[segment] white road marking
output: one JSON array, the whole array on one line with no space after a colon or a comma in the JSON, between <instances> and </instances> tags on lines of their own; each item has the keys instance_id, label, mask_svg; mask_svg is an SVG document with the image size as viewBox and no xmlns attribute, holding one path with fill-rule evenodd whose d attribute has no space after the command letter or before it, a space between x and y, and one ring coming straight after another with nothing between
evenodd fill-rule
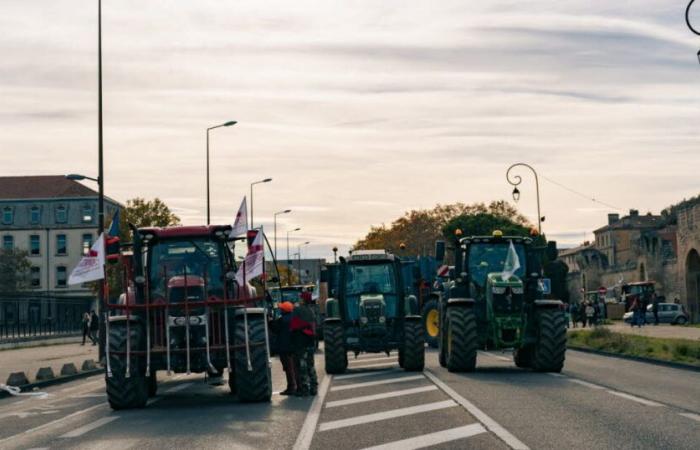
<instances>
[{"instance_id":1,"label":"white road marking","mask_svg":"<svg viewBox=\"0 0 700 450\"><path fill-rule=\"evenodd\" d=\"M389 362L394 363L398 363L398 360L392 357L381 357L377 358L371 358L352 360L349 361L349 364L352 365L352 363L361 363L379 361Z\"/></svg>"},{"instance_id":2,"label":"white road marking","mask_svg":"<svg viewBox=\"0 0 700 450\"><path fill-rule=\"evenodd\" d=\"M601 390L605 389L605 387L601 386L581 380L573 378L570 378L569 381L575 383L588 387L592 389L596 389Z\"/></svg>"},{"instance_id":3,"label":"white road marking","mask_svg":"<svg viewBox=\"0 0 700 450\"><path fill-rule=\"evenodd\" d=\"M561 378L568 378L564 375L559 373L549 372L547 374L554 377Z\"/></svg>"},{"instance_id":4,"label":"white road marking","mask_svg":"<svg viewBox=\"0 0 700 450\"><path fill-rule=\"evenodd\" d=\"M507 444L511 448L517 450L529 450L529 447L519 440L504 428L473 404L460 395L441 380L429 370L425 370L425 375L442 390L449 396L456 401L485 426L488 430L492 432Z\"/></svg>"},{"instance_id":5,"label":"white road marking","mask_svg":"<svg viewBox=\"0 0 700 450\"><path fill-rule=\"evenodd\" d=\"M648 400L628 394L621 392L612 390L608 390L607 392L614 395L643 404L647 406L651 406L658 407L665 406L661 404L653 401Z\"/></svg>"},{"instance_id":6,"label":"white road marking","mask_svg":"<svg viewBox=\"0 0 700 450\"><path fill-rule=\"evenodd\" d=\"M482 355L484 355L489 356L502 361L511 362L512 360L512 358L508 358L503 356L498 355L488 352L478 352Z\"/></svg>"},{"instance_id":7,"label":"white road marking","mask_svg":"<svg viewBox=\"0 0 700 450\"><path fill-rule=\"evenodd\" d=\"M447 400L421 405L397 409L376 413L327 422L319 424L319 431L326 431L330 430L380 421L438 410L458 406L453 400Z\"/></svg>"},{"instance_id":8,"label":"white road marking","mask_svg":"<svg viewBox=\"0 0 700 450\"><path fill-rule=\"evenodd\" d=\"M387 379L368 382L359 383L337 386L330 389L332 393L333 392L351 389L360 388L379 385L397 383L402 382L419 380L424 379L424 375L415 375L413 376L406 376Z\"/></svg>"},{"instance_id":9,"label":"white road marking","mask_svg":"<svg viewBox=\"0 0 700 450\"><path fill-rule=\"evenodd\" d=\"M700 415L692 413L678 413L682 416L696 421L700 422Z\"/></svg>"},{"instance_id":10,"label":"white road marking","mask_svg":"<svg viewBox=\"0 0 700 450\"><path fill-rule=\"evenodd\" d=\"M395 369L393 370L381 370L371 371L360 373L342 375L334 376L334 380L344 380L357 378L371 376L375 376L387 374L394 374L398 371Z\"/></svg>"},{"instance_id":11,"label":"white road marking","mask_svg":"<svg viewBox=\"0 0 700 450\"><path fill-rule=\"evenodd\" d=\"M363 450L412 450L419 449L477 435L487 431L479 422L474 424L428 434L367 448Z\"/></svg>"},{"instance_id":12,"label":"white road marking","mask_svg":"<svg viewBox=\"0 0 700 450\"><path fill-rule=\"evenodd\" d=\"M60 438L72 438L79 437L95 429L105 425L115 420L119 419L119 416L107 416L109 417L104 417L93 422L85 425L67 433L60 436Z\"/></svg>"},{"instance_id":13,"label":"white road marking","mask_svg":"<svg viewBox=\"0 0 700 450\"><path fill-rule=\"evenodd\" d=\"M61 389L56 392L60 393L69 392L82 389L89 387L89 389L97 388L101 386L104 386L105 382L101 378L101 380L80 384L77 386L69 387Z\"/></svg>"},{"instance_id":14,"label":"white road marking","mask_svg":"<svg viewBox=\"0 0 700 450\"><path fill-rule=\"evenodd\" d=\"M292 450L308 450L311 444L325 398L332 380L332 375L326 375L321 382L318 393L313 402L306 417Z\"/></svg>"},{"instance_id":15,"label":"white road marking","mask_svg":"<svg viewBox=\"0 0 700 450\"><path fill-rule=\"evenodd\" d=\"M106 398L106 393L86 393L88 394L83 394L78 396L77 398Z\"/></svg>"},{"instance_id":16,"label":"white road marking","mask_svg":"<svg viewBox=\"0 0 700 450\"><path fill-rule=\"evenodd\" d=\"M389 362L372 364L360 365L356 365L350 367L353 369L369 368L384 367L390 367L398 365L398 361L387 361Z\"/></svg>"},{"instance_id":17,"label":"white road marking","mask_svg":"<svg viewBox=\"0 0 700 450\"><path fill-rule=\"evenodd\" d=\"M170 388L164 391L166 393L172 393L180 391L185 389L189 387L195 383L192 382L189 382L181 384Z\"/></svg>"},{"instance_id":18,"label":"white road marking","mask_svg":"<svg viewBox=\"0 0 700 450\"><path fill-rule=\"evenodd\" d=\"M102 403L83 409L58 419L30 429L18 434L7 437L0 440L0 444L2 444L8 441L12 440L21 436L25 436L44 429L54 426L78 416L101 407L105 407L106 405ZM0 445L1 449L3 445Z\"/></svg>"},{"instance_id":19,"label":"white road marking","mask_svg":"<svg viewBox=\"0 0 700 450\"><path fill-rule=\"evenodd\" d=\"M325 406L326 408L330 408L371 401L382 399L399 397L403 396L432 391L438 389L435 385L426 386L415 388L407 389L372 395L357 397L341 400L328 402Z\"/></svg>"},{"instance_id":20,"label":"white road marking","mask_svg":"<svg viewBox=\"0 0 700 450\"><path fill-rule=\"evenodd\" d=\"M358 355L358 357L351 359L351 361L356 360L354 361L370 358L377 357L375 356L379 354L386 355L386 353L366 353ZM394 351L393 352L389 352L391 353L386 357L394 357L398 355L398 352Z\"/></svg>"}]
</instances>

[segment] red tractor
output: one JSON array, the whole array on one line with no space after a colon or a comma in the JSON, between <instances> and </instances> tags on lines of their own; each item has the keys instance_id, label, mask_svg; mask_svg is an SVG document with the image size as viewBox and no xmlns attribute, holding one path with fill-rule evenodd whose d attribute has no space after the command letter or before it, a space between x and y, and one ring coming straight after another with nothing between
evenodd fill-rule
<instances>
[{"instance_id":1,"label":"red tractor","mask_svg":"<svg viewBox=\"0 0 700 450\"><path fill-rule=\"evenodd\" d=\"M235 240L229 237L231 226L188 226L167 228L133 228L132 250L121 254L124 291L118 304L106 304L109 312L106 324L106 383L108 400L113 410L145 407L149 396L155 395L157 387L156 371L183 373L207 373L210 377L219 378L227 371L230 390L245 402L265 402L271 399L271 380L267 306L264 296L258 297L249 283L236 281L237 268L233 255Z\"/></svg>"}]
</instances>

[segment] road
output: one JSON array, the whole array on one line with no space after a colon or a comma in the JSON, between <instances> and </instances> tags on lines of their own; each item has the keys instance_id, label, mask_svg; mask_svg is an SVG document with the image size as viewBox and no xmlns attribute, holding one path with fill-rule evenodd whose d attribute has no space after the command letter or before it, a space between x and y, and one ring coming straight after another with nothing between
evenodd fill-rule
<instances>
[{"instance_id":1,"label":"road","mask_svg":"<svg viewBox=\"0 0 700 450\"><path fill-rule=\"evenodd\" d=\"M539 374L515 368L508 354L480 352L477 371L470 374L451 374L439 366L436 351L428 350L424 373L407 373L398 368L395 355L364 355L352 360L347 375L323 376L323 356L316 355L322 381L318 398L289 398L274 394L271 404L242 404L229 394L227 386L208 386L199 375L163 377L158 394L146 409L114 412L107 405L101 376L48 388L49 398L15 398L0 400L0 449L58 448L122 449L201 448L328 449L339 450L375 447L406 450L411 448L552 449L570 448L633 449L696 449L700 440L700 373L572 351L568 352L563 374ZM284 390L283 375L276 360L273 365L274 391Z\"/></svg>"}]
</instances>

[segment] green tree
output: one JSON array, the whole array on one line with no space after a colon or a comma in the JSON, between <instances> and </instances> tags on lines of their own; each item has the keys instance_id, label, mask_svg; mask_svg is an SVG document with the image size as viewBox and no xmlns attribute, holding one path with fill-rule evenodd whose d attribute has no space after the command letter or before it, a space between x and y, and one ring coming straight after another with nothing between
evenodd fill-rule
<instances>
[{"instance_id":1,"label":"green tree","mask_svg":"<svg viewBox=\"0 0 700 450\"><path fill-rule=\"evenodd\" d=\"M527 236L531 235L532 227L530 224L515 221L510 217L496 213L490 213L481 212L474 214L467 214L458 216L449 221L443 228L443 233L446 238L454 242L460 237L475 236L489 236L496 230L501 230L504 236ZM456 232L460 229L460 233Z\"/></svg>"},{"instance_id":2,"label":"green tree","mask_svg":"<svg viewBox=\"0 0 700 450\"><path fill-rule=\"evenodd\" d=\"M27 257L28 253L25 251L14 249L0 249L0 292L8 293L20 291L29 287L30 281L30 273L31 263Z\"/></svg>"},{"instance_id":3,"label":"green tree","mask_svg":"<svg viewBox=\"0 0 700 450\"><path fill-rule=\"evenodd\" d=\"M180 218L172 212L164 202L158 198L151 200L146 200L139 197L127 201L124 209L122 209L120 217L120 229L122 234L122 238L128 236L128 223L134 224L137 228L144 227L163 227L180 225Z\"/></svg>"}]
</instances>

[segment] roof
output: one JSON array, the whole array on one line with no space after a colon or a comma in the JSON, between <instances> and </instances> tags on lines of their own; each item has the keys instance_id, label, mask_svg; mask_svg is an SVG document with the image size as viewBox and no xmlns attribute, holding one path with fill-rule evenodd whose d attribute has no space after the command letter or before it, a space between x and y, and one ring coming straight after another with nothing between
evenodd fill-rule
<instances>
[{"instance_id":1,"label":"roof","mask_svg":"<svg viewBox=\"0 0 700 450\"><path fill-rule=\"evenodd\" d=\"M204 225L200 226L190 226L156 227L139 228L139 232L142 236L151 233L160 238L191 237L208 236L212 235L217 231L222 231L228 234L231 229L230 225Z\"/></svg>"},{"instance_id":2,"label":"roof","mask_svg":"<svg viewBox=\"0 0 700 450\"><path fill-rule=\"evenodd\" d=\"M46 199L64 198L97 197L99 193L91 189L76 181L67 179L62 175L50 175L46 176L12 176L0 177L0 200Z\"/></svg>"},{"instance_id":3,"label":"roof","mask_svg":"<svg viewBox=\"0 0 700 450\"><path fill-rule=\"evenodd\" d=\"M576 254L586 250L597 250L593 244L585 244L576 247L563 249L560 249L558 254L560 258L564 256L567 256Z\"/></svg>"},{"instance_id":4,"label":"roof","mask_svg":"<svg viewBox=\"0 0 700 450\"><path fill-rule=\"evenodd\" d=\"M664 217L660 215L656 215L646 214L647 215L627 216L623 217L615 222L612 223L595 230L594 233L610 230L621 229L638 229L659 228L665 225Z\"/></svg>"}]
</instances>

